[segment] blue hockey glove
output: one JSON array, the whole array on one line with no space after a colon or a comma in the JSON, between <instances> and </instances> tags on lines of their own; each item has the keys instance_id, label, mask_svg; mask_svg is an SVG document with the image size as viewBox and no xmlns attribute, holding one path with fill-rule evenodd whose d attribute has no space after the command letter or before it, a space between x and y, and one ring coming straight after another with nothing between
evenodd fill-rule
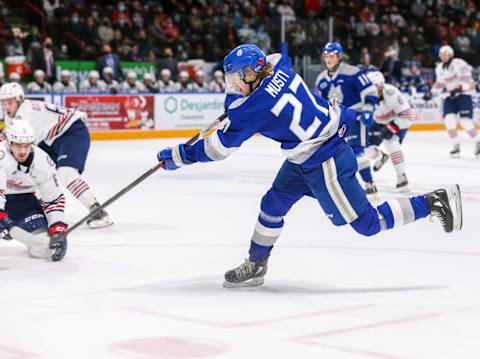
<instances>
[{"instance_id":1,"label":"blue hockey glove","mask_svg":"<svg viewBox=\"0 0 480 359\"><path fill-rule=\"evenodd\" d=\"M363 111L360 116L360 120L364 125L368 127L372 125L373 125L374 121L373 116L373 112L369 111Z\"/></svg>"},{"instance_id":2,"label":"blue hockey glove","mask_svg":"<svg viewBox=\"0 0 480 359\"><path fill-rule=\"evenodd\" d=\"M51 260L55 262L61 260L65 256L67 249L67 238L65 237L62 238L63 233L67 230L67 225L63 223L59 222L54 224L49 228L48 233L50 237L50 241L49 248L55 251L53 253L51 256Z\"/></svg>"},{"instance_id":3,"label":"blue hockey glove","mask_svg":"<svg viewBox=\"0 0 480 359\"><path fill-rule=\"evenodd\" d=\"M193 162L188 161L186 157L184 145L180 143L180 145L173 147L174 148L169 147L158 152L157 157L159 161L164 161L164 168L167 170L175 170L185 165L191 164Z\"/></svg>"},{"instance_id":4,"label":"blue hockey glove","mask_svg":"<svg viewBox=\"0 0 480 359\"><path fill-rule=\"evenodd\" d=\"M7 240L11 240L12 238L9 233L9 230L14 226L14 222L9 218L7 212L3 211L0 210L0 232L3 232L3 239Z\"/></svg>"}]
</instances>

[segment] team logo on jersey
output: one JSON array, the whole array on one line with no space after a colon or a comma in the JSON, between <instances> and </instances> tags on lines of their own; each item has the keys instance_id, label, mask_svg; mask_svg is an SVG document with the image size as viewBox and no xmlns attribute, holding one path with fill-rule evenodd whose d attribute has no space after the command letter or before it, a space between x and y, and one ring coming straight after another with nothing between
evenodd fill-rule
<instances>
[{"instance_id":1,"label":"team logo on jersey","mask_svg":"<svg viewBox=\"0 0 480 359\"><path fill-rule=\"evenodd\" d=\"M0 160L4 159L5 157L5 152L2 150L0 150Z\"/></svg>"},{"instance_id":2,"label":"team logo on jersey","mask_svg":"<svg viewBox=\"0 0 480 359\"><path fill-rule=\"evenodd\" d=\"M243 55L243 51L244 50L241 49L237 50L236 56L237 55L238 56L242 56Z\"/></svg>"},{"instance_id":3,"label":"team logo on jersey","mask_svg":"<svg viewBox=\"0 0 480 359\"><path fill-rule=\"evenodd\" d=\"M347 130L346 124L343 124L341 128L338 131L338 135L340 138L344 137L344 136L346 132L346 128Z\"/></svg>"},{"instance_id":4,"label":"team logo on jersey","mask_svg":"<svg viewBox=\"0 0 480 359\"><path fill-rule=\"evenodd\" d=\"M6 181L7 188L13 189L16 190L27 190L33 187L33 186L24 184L20 181L17 181L13 179L10 179Z\"/></svg>"},{"instance_id":5,"label":"team logo on jersey","mask_svg":"<svg viewBox=\"0 0 480 359\"><path fill-rule=\"evenodd\" d=\"M320 89L324 89L329 85L325 82L322 82L320 85Z\"/></svg>"},{"instance_id":6,"label":"team logo on jersey","mask_svg":"<svg viewBox=\"0 0 480 359\"><path fill-rule=\"evenodd\" d=\"M341 88L341 86L332 86L329 91L327 96L330 101L335 101L335 103L343 103L343 94Z\"/></svg>"}]
</instances>

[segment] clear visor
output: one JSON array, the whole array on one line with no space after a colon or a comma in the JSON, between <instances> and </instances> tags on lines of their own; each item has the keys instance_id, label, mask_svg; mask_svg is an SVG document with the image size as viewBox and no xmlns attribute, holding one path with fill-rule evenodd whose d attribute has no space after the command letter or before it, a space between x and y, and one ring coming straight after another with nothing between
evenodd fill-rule
<instances>
[{"instance_id":1,"label":"clear visor","mask_svg":"<svg viewBox=\"0 0 480 359\"><path fill-rule=\"evenodd\" d=\"M235 72L235 73L226 74L225 77L225 93L228 94L242 94L240 86L240 84L242 80L241 74L239 72Z\"/></svg>"}]
</instances>

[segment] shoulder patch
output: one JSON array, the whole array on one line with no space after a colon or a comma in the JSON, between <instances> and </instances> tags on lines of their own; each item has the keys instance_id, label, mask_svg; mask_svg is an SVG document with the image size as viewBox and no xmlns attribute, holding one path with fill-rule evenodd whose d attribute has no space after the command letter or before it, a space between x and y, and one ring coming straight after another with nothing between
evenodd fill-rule
<instances>
[{"instance_id":1,"label":"shoulder patch","mask_svg":"<svg viewBox=\"0 0 480 359\"><path fill-rule=\"evenodd\" d=\"M339 66L338 74L347 75L353 75L359 72L361 70L357 67L352 65L341 63L340 68Z\"/></svg>"},{"instance_id":2,"label":"shoulder patch","mask_svg":"<svg viewBox=\"0 0 480 359\"><path fill-rule=\"evenodd\" d=\"M267 62L271 63L274 67L280 62L282 55L279 53L275 53L273 54L267 55Z\"/></svg>"},{"instance_id":3,"label":"shoulder patch","mask_svg":"<svg viewBox=\"0 0 480 359\"><path fill-rule=\"evenodd\" d=\"M0 150L0 160L3 160L5 157L5 151L4 150Z\"/></svg>"},{"instance_id":4,"label":"shoulder patch","mask_svg":"<svg viewBox=\"0 0 480 359\"><path fill-rule=\"evenodd\" d=\"M230 104L228 108L228 110L232 110L237 108L241 106L248 98L249 97L244 97L237 99Z\"/></svg>"},{"instance_id":5,"label":"shoulder patch","mask_svg":"<svg viewBox=\"0 0 480 359\"><path fill-rule=\"evenodd\" d=\"M47 162L51 167L55 167L55 164L51 157L48 155L46 155Z\"/></svg>"},{"instance_id":6,"label":"shoulder patch","mask_svg":"<svg viewBox=\"0 0 480 359\"><path fill-rule=\"evenodd\" d=\"M394 96L395 92L395 90L391 88L387 88L386 90L386 94L389 96Z\"/></svg>"}]
</instances>

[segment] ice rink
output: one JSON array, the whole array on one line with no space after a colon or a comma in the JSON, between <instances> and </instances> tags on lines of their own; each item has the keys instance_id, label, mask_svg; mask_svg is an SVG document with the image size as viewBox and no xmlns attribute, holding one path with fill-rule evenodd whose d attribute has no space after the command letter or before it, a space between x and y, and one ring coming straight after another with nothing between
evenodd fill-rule
<instances>
[{"instance_id":1,"label":"ice rink","mask_svg":"<svg viewBox=\"0 0 480 359\"><path fill-rule=\"evenodd\" d=\"M220 163L196 165L172 173L158 172L109 207L114 227L93 230L83 227L70 235L68 255L58 264L30 258L22 245L13 241L0 243L0 359L221 358L302 358L346 359L361 358L405 359L480 359L480 161L473 158L473 143L462 133L463 159L453 160L448 157L450 146L445 132L423 133L408 134L404 148L412 193L422 193L457 181L463 190L464 230L447 236L438 222L424 220L369 239L361 238L350 227L333 227L314 200L306 198L297 204L286 218L285 230L272 254L264 287L228 290L222 287L224 272L240 264L246 257L262 194L268 189L283 159L278 144L256 136L228 159ZM156 150L182 140L141 140L135 141L93 142L85 176L102 203L156 163ZM397 197L393 168L390 163L376 175L381 200ZM67 200L67 219L71 225L85 215L86 211L69 196Z\"/></svg>"}]
</instances>

